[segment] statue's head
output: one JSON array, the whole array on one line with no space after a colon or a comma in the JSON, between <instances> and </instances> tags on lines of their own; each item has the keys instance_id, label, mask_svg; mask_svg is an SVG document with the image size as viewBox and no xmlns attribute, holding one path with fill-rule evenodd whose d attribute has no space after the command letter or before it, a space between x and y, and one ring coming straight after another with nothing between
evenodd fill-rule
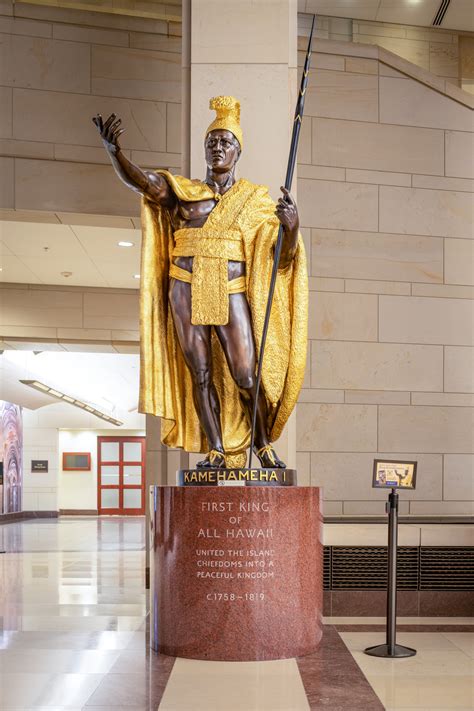
<instances>
[{"instance_id":1,"label":"statue's head","mask_svg":"<svg viewBox=\"0 0 474 711\"><path fill-rule=\"evenodd\" d=\"M226 96L219 96L210 100L210 108L216 110L216 117L207 130L205 141L205 153L207 166L215 172L227 172L232 169L240 157L242 145L242 130L240 126L240 104L234 97Z\"/></svg>"}]
</instances>

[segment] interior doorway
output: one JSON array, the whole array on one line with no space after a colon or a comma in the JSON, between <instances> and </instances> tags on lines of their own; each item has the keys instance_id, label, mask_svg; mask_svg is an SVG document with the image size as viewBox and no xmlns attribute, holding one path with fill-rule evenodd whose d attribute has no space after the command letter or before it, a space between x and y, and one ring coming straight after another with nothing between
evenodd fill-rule
<instances>
[{"instance_id":1,"label":"interior doorway","mask_svg":"<svg viewBox=\"0 0 474 711\"><path fill-rule=\"evenodd\" d=\"M98 513L108 515L145 515L145 437L125 436L99 436L97 440L98 448L97 466L98 494Z\"/></svg>"}]
</instances>

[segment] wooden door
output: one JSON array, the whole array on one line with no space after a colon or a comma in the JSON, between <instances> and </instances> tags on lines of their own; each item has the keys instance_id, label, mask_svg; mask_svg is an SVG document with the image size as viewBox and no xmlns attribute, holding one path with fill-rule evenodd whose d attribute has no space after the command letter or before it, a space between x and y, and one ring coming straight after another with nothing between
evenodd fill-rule
<instances>
[{"instance_id":1,"label":"wooden door","mask_svg":"<svg viewBox=\"0 0 474 711\"><path fill-rule=\"evenodd\" d=\"M125 515L143 515L145 511L145 437L124 437L104 436L98 438L98 514Z\"/></svg>"}]
</instances>

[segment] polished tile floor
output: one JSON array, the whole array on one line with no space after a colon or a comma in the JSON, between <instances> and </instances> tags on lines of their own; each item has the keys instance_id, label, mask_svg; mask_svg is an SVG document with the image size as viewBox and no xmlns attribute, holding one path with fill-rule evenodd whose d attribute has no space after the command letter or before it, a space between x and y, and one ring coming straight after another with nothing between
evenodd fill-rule
<instances>
[{"instance_id":1,"label":"polished tile floor","mask_svg":"<svg viewBox=\"0 0 474 711\"><path fill-rule=\"evenodd\" d=\"M464 630L473 621L449 618L417 620L417 632L399 632L399 641L419 650L415 658L395 661L376 659L363 654L364 647L383 641L380 618L335 618L326 620L324 642L318 652L305 658L258 663L199 662L156 655L148 650L146 617L147 607L144 580L145 558L145 526L143 518L120 518L64 517L56 521L47 519L0 525L0 576L0 709L30 709L104 711L270 711L328 710L333 711L375 711L380 709L444 711L474 709L473 662L473 634ZM399 620L405 630L415 619L406 618ZM444 632L433 631L433 624L447 625Z\"/></svg>"}]
</instances>

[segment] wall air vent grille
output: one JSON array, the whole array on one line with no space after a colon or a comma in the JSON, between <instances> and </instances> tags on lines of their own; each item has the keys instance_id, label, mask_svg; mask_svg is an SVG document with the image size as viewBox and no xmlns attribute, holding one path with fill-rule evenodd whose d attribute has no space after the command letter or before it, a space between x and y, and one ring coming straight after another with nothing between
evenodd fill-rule
<instances>
[{"instance_id":1,"label":"wall air vent grille","mask_svg":"<svg viewBox=\"0 0 474 711\"><path fill-rule=\"evenodd\" d=\"M432 24L434 26L441 26L451 1L452 0L441 0L441 2Z\"/></svg>"},{"instance_id":2,"label":"wall air vent grille","mask_svg":"<svg viewBox=\"0 0 474 711\"><path fill-rule=\"evenodd\" d=\"M474 589L474 547L438 547L434 548L422 547L420 561L420 590L467 590Z\"/></svg>"},{"instance_id":3,"label":"wall air vent grille","mask_svg":"<svg viewBox=\"0 0 474 711\"><path fill-rule=\"evenodd\" d=\"M331 547L324 547L323 564L323 589L327 590L331 588L331 567L332 569L331 560Z\"/></svg>"},{"instance_id":4,"label":"wall air vent grille","mask_svg":"<svg viewBox=\"0 0 474 711\"><path fill-rule=\"evenodd\" d=\"M331 589L387 589L387 568L388 560L386 547L332 547L331 566ZM419 547L400 547L398 550L397 569L398 588L408 590L418 589L419 579Z\"/></svg>"}]
</instances>

